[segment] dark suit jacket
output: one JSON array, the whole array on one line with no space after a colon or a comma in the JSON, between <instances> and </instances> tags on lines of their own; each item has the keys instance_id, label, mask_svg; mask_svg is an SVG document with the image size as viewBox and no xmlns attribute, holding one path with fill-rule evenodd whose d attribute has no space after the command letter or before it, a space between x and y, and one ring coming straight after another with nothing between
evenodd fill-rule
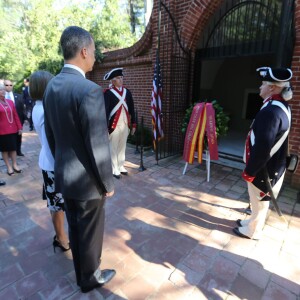
<instances>
[{"instance_id":1,"label":"dark suit jacket","mask_svg":"<svg viewBox=\"0 0 300 300\"><path fill-rule=\"evenodd\" d=\"M63 68L60 74L50 81L45 92L44 100L45 122L45 129L50 148L55 158L55 180L56 190L62 193L65 198L80 200L90 200L98 198L106 192L110 192L114 189L108 136L103 92L100 86L85 78L77 70L70 68Z\"/></svg>"},{"instance_id":2,"label":"dark suit jacket","mask_svg":"<svg viewBox=\"0 0 300 300\"><path fill-rule=\"evenodd\" d=\"M32 108L33 104L34 104L32 99L31 98L29 94L29 90L28 86L25 86L23 89L23 95L24 103L27 109L30 108Z\"/></svg>"},{"instance_id":3,"label":"dark suit jacket","mask_svg":"<svg viewBox=\"0 0 300 300\"><path fill-rule=\"evenodd\" d=\"M15 93L13 92L15 104L15 107L21 123L22 125L24 124L25 116L24 103L23 98L21 94Z\"/></svg>"}]
</instances>

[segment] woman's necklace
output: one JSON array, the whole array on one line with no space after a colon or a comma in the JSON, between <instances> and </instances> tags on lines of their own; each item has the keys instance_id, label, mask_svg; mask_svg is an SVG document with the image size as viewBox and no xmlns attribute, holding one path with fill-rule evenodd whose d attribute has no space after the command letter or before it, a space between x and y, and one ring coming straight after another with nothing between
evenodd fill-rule
<instances>
[{"instance_id":1,"label":"woman's necklace","mask_svg":"<svg viewBox=\"0 0 300 300\"><path fill-rule=\"evenodd\" d=\"M2 102L1 100L0 104L4 110L8 121L11 125L13 122L13 115L12 110L9 104L4 100L5 104L4 106L1 102ZM7 110L8 107L10 111L10 119L7 111Z\"/></svg>"}]
</instances>

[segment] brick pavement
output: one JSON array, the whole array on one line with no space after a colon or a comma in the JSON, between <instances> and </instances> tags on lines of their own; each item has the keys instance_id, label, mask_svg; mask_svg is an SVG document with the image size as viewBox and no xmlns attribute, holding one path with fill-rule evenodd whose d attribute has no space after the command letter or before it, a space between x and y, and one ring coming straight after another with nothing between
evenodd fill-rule
<instances>
[{"instance_id":1,"label":"brick pavement","mask_svg":"<svg viewBox=\"0 0 300 300\"><path fill-rule=\"evenodd\" d=\"M102 268L116 268L117 276L104 287L85 294L81 293L75 282L71 253L53 253L52 242L54 233L48 210L41 198L41 189L42 179L37 164L39 149L38 138L34 132L25 132L23 139L25 157L18 160L24 173L8 177L2 160L0 164L0 178L6 180L7 185L0 188L0 299L110 299L150 300L187 299L232 299L269 300L300 299L300 205L297 201L297 191L285 185L279 200L279 204L284 213L287 223L282 220L271 209L264 231L263 238L259 241L248 240L237 237L232 234L236 219L246 217L242 212L247 205L247 196L246 185L241 179L239 170L212 164L210 182L206 182L206 172L204 166L196 164L189 166L186 175L181 175L185 163L178 157L163 160L157 165L151 152L145 153L144 166L148 169L139 173L139 155L134 154L134 148L128 146L127 165L130 175L116 181L116 194L106 202L106 226L102 262Z\"/></svg>"}]
</instances>

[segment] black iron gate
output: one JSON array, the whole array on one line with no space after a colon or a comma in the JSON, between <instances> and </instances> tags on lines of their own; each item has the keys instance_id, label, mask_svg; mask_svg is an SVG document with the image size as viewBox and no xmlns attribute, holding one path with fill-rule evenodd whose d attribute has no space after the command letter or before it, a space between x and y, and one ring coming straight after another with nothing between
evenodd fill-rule
<instances>
[{"instance_id":1,"label":"black iron gate","mask_svg":"<svg viewBox=\"0 0 300 300\"><path fill-rule=\"evenodd\" d=\"M164 138L160 140L157 150L158 151L157 160L165 158L182 152L184 139L184 135L181 130L181 126L185 111L189 103L190 75L190 52L183 46L178 32L176 23L170 11L170 6L163 1L161 1L161 16L160 39L160 56L162 79L163 86L162 109L163 122Z\"/></svg>"},{"instance_id":2,"label":"black iron gate","mask_svg":"<svg viewBox=\"0 0 300 300\"><path fill-rule=\"evenodd\" d=\"M292 50L285 48L291 44L294 36L293 28L294 0L260 0L256 1L226 0L211 20L202 36L200 47L202 56L207 58L257 55L262 54L277 53L276 61L277 65L287 64L291 63L286 58L285 52Z\"/></svg>"}]
</instances>

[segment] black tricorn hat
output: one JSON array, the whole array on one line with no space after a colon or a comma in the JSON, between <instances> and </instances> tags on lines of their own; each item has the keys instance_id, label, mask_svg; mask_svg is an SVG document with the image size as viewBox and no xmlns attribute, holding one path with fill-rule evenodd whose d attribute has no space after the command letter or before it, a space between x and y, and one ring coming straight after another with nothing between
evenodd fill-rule
<instances>
[{"instance_id":1,"label":"black tricorn hat","mask_svg":"<svg viewBox=\"0 0 300 300\"><path fill-rule=\"evenodd\" d=\"M265 67L261 67L255 70L260 73L259 74L259 75L262 80L262 81L277 82L285 82L289 81L292 77L293 75L292 71L288 68L275 68Z\"/></svg>"},{"instance_id":2,"label":"black tricorn hat","mask_svg":"<svg viewBox=\"0 0 300 300\"><path fill-rule=\"evenodd\" d=\"M105 75L103 78L103 80L110 80L114 78L115 77L119 76L123 76L123 72L122 74L123 68L115 68L113 69L107 73Z\"/></svg>"}]
</instances>

